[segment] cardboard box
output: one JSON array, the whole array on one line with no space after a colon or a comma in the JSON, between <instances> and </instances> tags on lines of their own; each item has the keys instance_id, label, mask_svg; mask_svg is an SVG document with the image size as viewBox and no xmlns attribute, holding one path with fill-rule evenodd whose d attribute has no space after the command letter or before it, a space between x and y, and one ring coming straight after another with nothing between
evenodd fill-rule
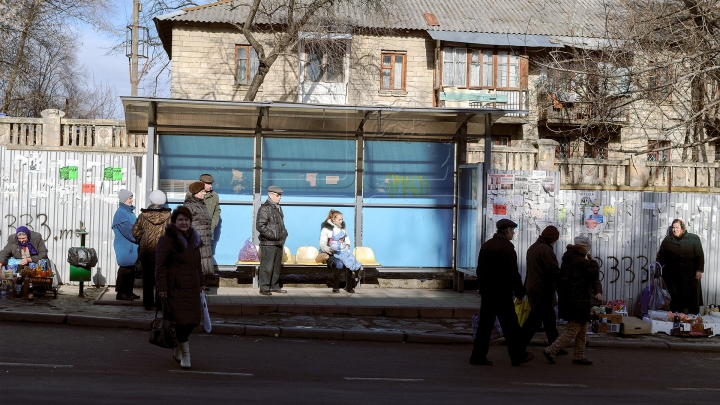
<instances>
[{"instance_id":1,"label":"cardboard box","mask_svg":"<svg viewBox=\"0 0 720 405\"><path fill-rule=\"evenodd\" d=\"M625 335L633 335L652 334L652 324L648 322L643 321L634 317L630 317L622 316L622 323L620 331L620 334Z\"/></svg>"},{"instance_id":2,"label":"cardboard box","mask_svg":"<svg viewBox=\"0 0 720 405\"><path fill-rule=\"evenodd\" d=\"M604 315L600 315L601 319L607 319L608 323L617 324L621 324L623 316L620 314L602 314Z\"/></svg>"}]
</instances>

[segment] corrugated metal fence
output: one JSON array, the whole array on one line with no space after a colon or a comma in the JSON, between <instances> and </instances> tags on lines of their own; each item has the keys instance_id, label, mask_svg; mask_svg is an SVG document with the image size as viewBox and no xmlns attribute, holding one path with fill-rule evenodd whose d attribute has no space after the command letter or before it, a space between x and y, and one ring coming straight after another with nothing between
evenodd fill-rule
<instances>
[{"instance_id":1,"label":"corrugated metal fence","mask_svg":"<svg viewBox=\"0 0 720 405\"><path fill-rule=\"evenodd\" d=\"M117 190L125 188L135 193L136 204L144 205L144 180L142 176L144 157L132 155L10 150L0 146L0 245L5 246L8 236L14 234L17 227L24 225L43 235L49 252L49 257L55 262L64 283L69 281L69 265L66 260L68 248L80 245L80 238L73 233L83 223L89 233L86 238L86 246L96 248L100 260L94 272L100 269L109 284L114 284L117 268L113 247L112 218L118 206Z\"/></svg>"},{"instance_id":2,"label":"corrugated metal fence","mask_svg":"<svg viewBox=\"0 0 720 405\"><path fill-rule=\"evenodd\" d=\"M567 246L577 235L586 234L592 238L591 254L598 260L602 272L601 277L606 299L625 299L630 310L642 289L648 285L650 263L654 262L660 245L674 218L681 218L687 223L688 231L700 236L705 256L705 271L702 282L704 304L720 304L720 275L717 268L720 263L718 212L720 208L720 195L676 193L655 193L608 191L562 190L550 193L544 186L539 193L510 191L505 194L488 191L486 241L495 231L493 218L496 198L501 197L507 204L507 216L520 224L514 240L523 280L526 272L526 251L549 222L560 228L561 237L555 247L559 261ZM523 177L542 176L542 172L514 171L491 171L490 174L510 174ZM524 195L523 205L510 207L511 195ZM559 172L547 172L547 177L553 177L557 188ZM544 213L547 203L552 204L548 213ZM485 180L490 183L490 175Z\"/></svg>"}]
</instances>

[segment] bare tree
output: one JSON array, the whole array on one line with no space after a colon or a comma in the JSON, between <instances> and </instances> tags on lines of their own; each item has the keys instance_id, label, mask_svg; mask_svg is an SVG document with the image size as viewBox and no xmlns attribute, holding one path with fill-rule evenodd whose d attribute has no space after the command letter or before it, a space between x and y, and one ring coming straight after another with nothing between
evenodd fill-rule
<instances>
[{"instance_id":1,"label":"bare tree","mask_svg":"<svg viewBox=\"0 0 720 405\"><path fill-rule=\"evenodd\" d=\"M73 44L74 36L67 34L75 23L81 22L96 27L106 27L110 12L111 0L0 0L0 68L0 88L3 94L0 111L8 112L17 111L20 104L30 114L42 105L54 104L52 92L46 93L50 89L60 84L44 82L38 78L51 78L65 69L72 69L63 63L55 64L56 60L75 56L67 54L71 48L75 53L77 49ZM55 69L49 75L48 68Z\"/></svg>"},{"instance_id":2,"label":"bare tree","mask_svg":"<svg viewBox=\"0 0 720 405\"><path fill-rule=\"evenodd\" d=\"M619 0L606 9L606 31L593 38L580 40L541 59L539 64L545 73L540 88L540 97L546 99L545 111L570 111L581 125L569 131L552 127L560 135L578 136L590 144L617 133L623 127L623 145L610 151L621 154L666 153L671 149L682 148L682 161L705 162L709 160L706 146L720 138L720 39L720 9L714 0Z\"/></svg>"}]
</instances>

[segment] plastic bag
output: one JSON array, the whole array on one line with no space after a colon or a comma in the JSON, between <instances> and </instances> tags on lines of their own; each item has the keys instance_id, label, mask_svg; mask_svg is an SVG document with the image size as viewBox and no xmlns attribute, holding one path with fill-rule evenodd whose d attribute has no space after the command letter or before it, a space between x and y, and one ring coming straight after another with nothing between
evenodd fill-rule
<instances>
[{"instance_id":1,"label":"plastic bag","mask_svg":"<svg viewBox=\"0 0 720 405\"><path fill-rule=\"evenodd\" d=\"M517 315L519 325L522 327L529 315L530 311L529 300L518 300L516 297L514 301L515 307L515 311Z\"/></svg>"},{"instance_id":2,"label":"plastic bag","mask_svg":"<svg viewBox=\"0 0 720 405\"><path fill-rule=\"evenodd\" d=\"M68 255L67 262L73 266L86 267L94 267L98 263L98 259L97 254L94 248L71 247L68 251Z\"/></svg>"},{"instance_id":3,"label":"plastic bag","mask_svg":"<svg viewBox=\"0 0 720 405\"><path fill-rule=\"evenodd\" d=\"M200 295L201 297L201 305L203 309L203 314L202 323L205 333L211 333L212 329L211 321L209 315L209 310L208 310L206 297L204 291L201 291Z\"/></svg>"},{"instance_id":4,"label":"plastic bag","mask_svg":"<svg viewBox=\"0 0 720 405\"><path fill-rule=\"evenodd\" d=\"M503 333L498 319L496 317L494 324L493 329L491 333L490 340L497 339L503 337ZM475 340L479 323L480 318L480 314L474 314L471 319L472 325L473 335L473 341Z\"/></svg>"},{"instance_id":5,"label":"plastic bag","mask_svg":"<svg viewBox=\"0 0 720 405\"><path fill-rule=\"evenodd\" d=\"M245 242L243 246L240 250L238 256L238 261L243 262L258 262L259 258L257 250L255 246L252 242L252 238L248 238Z\"/></svg>"}]
</instances>

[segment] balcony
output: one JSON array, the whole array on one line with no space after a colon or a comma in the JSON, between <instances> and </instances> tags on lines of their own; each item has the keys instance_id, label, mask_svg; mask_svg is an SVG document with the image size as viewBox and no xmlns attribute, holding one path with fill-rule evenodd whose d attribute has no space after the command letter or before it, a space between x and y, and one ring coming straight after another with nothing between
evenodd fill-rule
<instances>
[{"instance_id":1,"label":"balcony","mask_svg":"<svg viewBox=\"0 0 720 405\"><path fill-rule=\"evenodd\" d=\"M625 103L625 97L619 96L602 98L596 101L591 102L578 99L575 93L564 97L557 92L552 93L542 93L538 95L538 123L542 125L575 126L624 125L628 122L628 113Z\"/></svg>"}]
</instances>

